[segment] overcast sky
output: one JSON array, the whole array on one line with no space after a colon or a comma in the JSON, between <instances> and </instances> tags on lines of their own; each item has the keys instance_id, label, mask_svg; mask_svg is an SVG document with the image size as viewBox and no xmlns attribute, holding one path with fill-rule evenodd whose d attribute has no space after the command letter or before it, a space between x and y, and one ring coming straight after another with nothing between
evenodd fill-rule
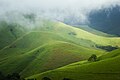
<instances>
[{"instance_id":1,"label":"overcast sky","mask_svg":"<svg viewBox=\"0 0 120 80\"><path fill-rule=\"evenodd\" d=\"M75 16L77 16L79 18L83 18L83 19L85 18L84 14L85 14L89 11L93 10L94 9L99 9L104 7L108 7L118 4L120 5L120 0L0 0L0 14L4 14L7 10L7 12L12 11L18 10L18 11L22 12L26 13L24 12L29 12L29 11L38 13L43 10L44 11L45 11L47 12L43 14L51 17L56 17L60 19L61 19L65 16L70 16L67 14L75 14ZM53 9L57 9L57 11L50 11ZM59 10L64 10L64 12L62 12Z\"/></svg>"},{"instance_id":2,"label":"overcast sky","mask_svg":"<svg viewBox=\"0 0 120 80\"><path fill-rule=\"evenodd\" d=\"M79 9L85 9L83 8L91 9L100 7L104 5L104 6L108 6L112 4L120 4L120 0L0 0L0 8L6 10L14 10L19 9L17 10L30 9L36 9L34 8L39 9L37 8L42 9L44 9L49 8L47 9L52 8L64 8Z\"/></svg>"}]
</instances>

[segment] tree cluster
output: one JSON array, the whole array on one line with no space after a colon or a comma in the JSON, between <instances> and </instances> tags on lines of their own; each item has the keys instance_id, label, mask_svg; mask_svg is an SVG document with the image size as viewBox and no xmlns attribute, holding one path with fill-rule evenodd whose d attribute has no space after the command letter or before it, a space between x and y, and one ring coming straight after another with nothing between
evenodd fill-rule
<instances>
[{"instance_id":1,"label":"tree cluster","mask_svg":"<svg viewBox=\"0 0 120 80\"><path fill-rule=\"evenodd\" d=\"M8 74L6 77L1 71L0 73L0 80L24 80L26 79L22 79L20 75L18 73Z\"/></svg>"},{"instance_id":2,"label":"tree cluster","mask_svg":"<svg viewBox=\"0 0 120 80\"><path fill-rule=\"evenodd\" d=\"M89 61L93 62L97 61L97 57L94 53L93 56L92 54L88 60Z\"/></svg>"},{"instance_id":3,"label":"tree cluster","mask_svg":"<svg viewBox=\"0 0 120 80\"><path fill-rule=\"evenodd\" d=\"M96 47L107 51L112 51L116 49L118 49L117 45L116 47L115 47L108 45L109 46L104 46L96 45Z\"/></svg>"}]
</instances>

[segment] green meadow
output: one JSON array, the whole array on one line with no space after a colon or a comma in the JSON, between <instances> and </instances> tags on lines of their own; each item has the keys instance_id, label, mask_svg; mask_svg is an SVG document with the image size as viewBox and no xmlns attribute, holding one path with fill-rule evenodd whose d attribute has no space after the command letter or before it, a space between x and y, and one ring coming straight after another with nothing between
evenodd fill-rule
<instances>
[{"instance_id":1,"label":"green meadow","mask_svg":"<svg viewBox=\"0 0 120 80\"><path fill-rule=\"evenodd\" d=\"M0 71L1 71L5 74L11 74L15 72L20 74L23 78L29 79L33 79L42 80L43 77L48 77L52 80L63 80L64 78L68 78L71 80L120 80L120 51L119 46L120 48L120 37L111 36L107 36L110 35L99 31L93 30L94 33L91 33L91 32L81 28L77 28L60 22L56 22L48 20L43 20L43 25L37 25L33 28L32 29L28 29L23 26L16 24L10 24L3 22L0 23L2 27L1 26L0 33ZM96 45L103 46L111 46L106 48L117 47L117 49L115 50L107 51L104 49L96 47ZM97 61L88 61L88 60L94 53L97 57ZM96 35L99 33L101 35Z\"/></svg>"}]
</instances>

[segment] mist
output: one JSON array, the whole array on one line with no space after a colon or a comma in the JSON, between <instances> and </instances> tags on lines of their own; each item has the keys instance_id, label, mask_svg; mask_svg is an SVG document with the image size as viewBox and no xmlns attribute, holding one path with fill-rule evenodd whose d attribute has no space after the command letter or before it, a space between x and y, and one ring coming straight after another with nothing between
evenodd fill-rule
<instances>
[{"instance_id":1,"label":"mist","mask_svg":"<svg viewBox=\"0 0 120 80\"><path fill-rule=\"evenodd\" d=\"M20 23L20 20L23 21L24 17L21 15L26 14L31 14L31 13L35 14L37 18L41 17L44 18L48 18L53 20L62 21L62 22L67 21L69 22L69 18L70 18L74 19L70 22L72 23L76 22L80 22L82 23L87 22L87 15L88 15L90 11L94 10L99 9L110 7L117 5L120 5L120 0L0 0L0 20L7 20L8 22L11 21L19 21Z\"/></svg>"}]
</instances>

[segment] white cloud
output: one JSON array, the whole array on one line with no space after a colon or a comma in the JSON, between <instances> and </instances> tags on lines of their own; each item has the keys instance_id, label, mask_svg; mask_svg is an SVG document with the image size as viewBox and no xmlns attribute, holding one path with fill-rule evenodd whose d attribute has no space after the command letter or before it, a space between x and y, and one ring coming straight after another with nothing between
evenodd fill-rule
<instances>
[{"instance_id":1,"label":"white cloud","mask_svg":"<svg viewBox=\"0 0 120 80\"><path fill-rule=\"evenodd\" d=\"M53 18L62 19L67 16L72 15L78 16L76 17L83 19L81 18L85 19L85 15L87 11L88 12L94 9L98 9L104 7L102 6L107 7L113 5L119 4L120 6L120 0L0 0L0 15L5 13L6 12L17 10L21 12L25 12L24 13L28 12L32 11L30 12L41 13L39 12L45 13L41 15L43 16L47 16Z\"/></svg>"},{"instance_id":2,"label":"white cloud","mask_svg":"<svg viewBox=\"0 0 120 80\"><path fill-rule=\"evenodd\" d=\"M86 8L90 8L101 7L103 5L117 4L115 3L120 4L120 0L0 0L0 5L1 3L0 7L4 7L2 8L7 7L9 10L9 8L14 9L23 9L28 8L26 9L31 8L45 8L43 9L48 8L57 8L55 7L60 8L80 8L78 9Z\"/></svg>"}]
</instances>

